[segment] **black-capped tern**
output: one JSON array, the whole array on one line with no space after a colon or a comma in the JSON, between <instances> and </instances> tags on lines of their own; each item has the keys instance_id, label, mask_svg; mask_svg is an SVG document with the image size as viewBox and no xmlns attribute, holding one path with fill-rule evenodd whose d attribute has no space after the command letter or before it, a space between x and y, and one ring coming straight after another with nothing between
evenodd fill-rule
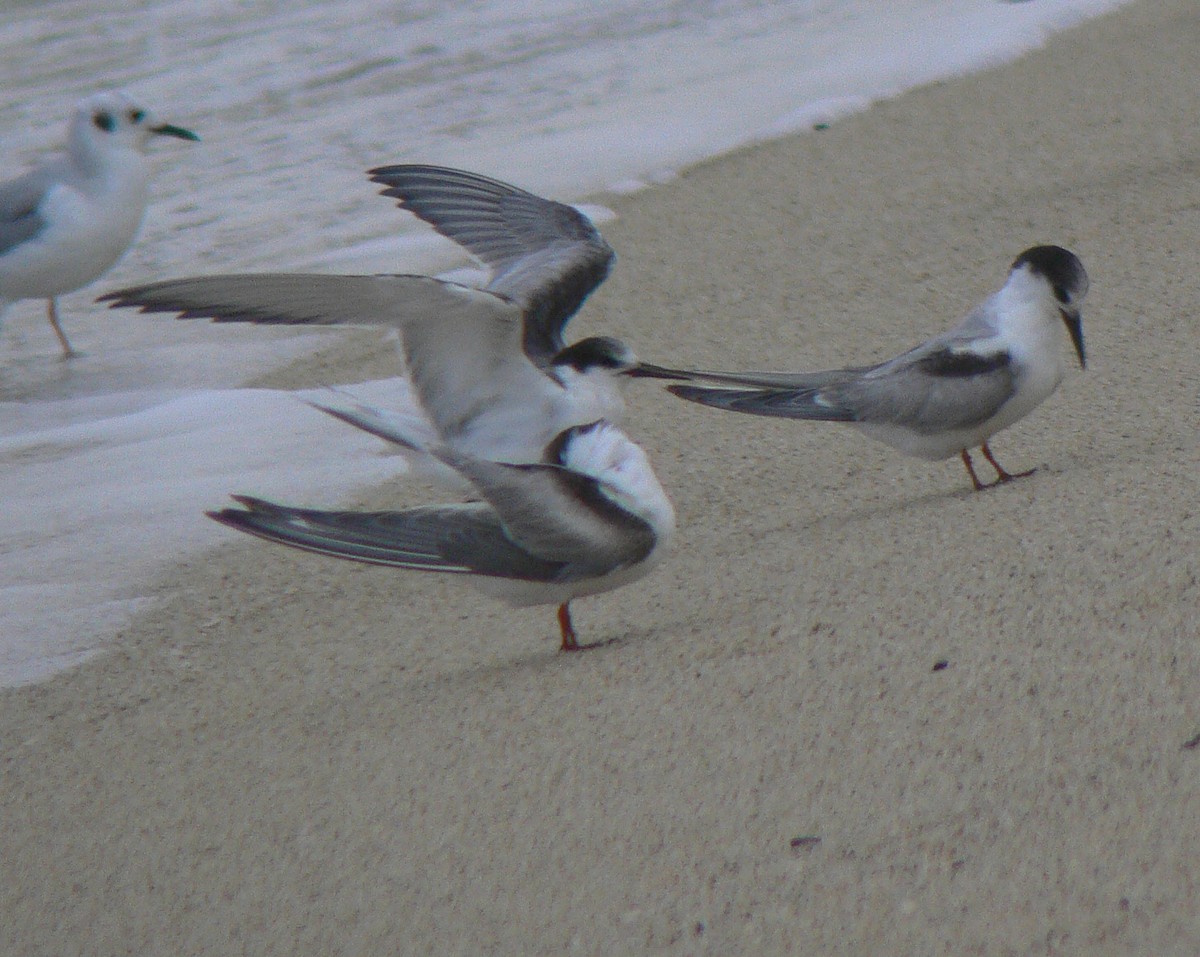
<instances>
[{"instance_id":1,"label":"black-capped tern","mask_svg":"<svg viewBox=\"0 0 1200 957\"><path fill-rule=\"evenodd\" d=\"M557 604L563 651L580 649L570 615L570 600L615 589L644 577L662 557L675 529L675 513L643 450L611 424L601 421L568 428L547 446L542 463L515 465L484 460L442 444L424 450L466 478L482 501L381 512L323 511L293 508L243 496L233 496L243 507L208 513L217 521L242 531L293 547L359 562L470 576L480 588L514 606Z\"/></svg>"},{"instance_id":2,"label":"black-capped tern","mask_svg":"<svg viewBox=\"0 0 1200 957\"><path fill-rule=\"evenodd\" d=\"M716 408L758 415L851 423L869 436L913 456L934 460L960 455L976 490L986 487L977 476L968 450L978 446L997 472L997 484L1033 472L1009 473L998 463L989 446L990 437L1024 417L1054 392L1067 371L1060 343L1060 329L1066 328L1082 369L1086 363L1080 311L1090 283L1080 260L1067 249L1048 245L1029 248L1016 257L1004 286L972 311L956 328L878 365L808 373L673 372L680 378L702 379L744 388L671 385L667 388L679 397Z\"/></svg>"}]
</instances>

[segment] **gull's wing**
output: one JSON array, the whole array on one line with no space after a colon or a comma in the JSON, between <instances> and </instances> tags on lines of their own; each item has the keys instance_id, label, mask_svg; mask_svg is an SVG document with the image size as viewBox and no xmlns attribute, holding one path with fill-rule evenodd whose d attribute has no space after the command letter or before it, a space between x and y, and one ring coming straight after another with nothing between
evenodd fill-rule
<instances>
[{"instance_id":1,"label":"gull's wing","mask_svg":"<svg viewBox=\"0 0 1200 957\"><path fill-rule=\"evenodd\" d=\"M564 563L536 558L513 542L491 508L480 503L423 507L393 512L324 511L292 508L250 497L233 496L243 508L228 508L208 515L229 527L298 549L364 563L456 574L470 574L535 581L562 581Z\"/></svg>"},{"instance_id":2,"label":"gull's wing","mask_svg":"<svg viewBox=\"0 0 1200 957\"><path fill-rule=\"evenodd\" d=\"M604 493L597 479L551 464L512 465L479 459L444 447L430 452L465 476L494 509L509 535L529 552L543 559L564 562L578 575L598 575L642 561L655 548L655 533L648 523L624 509Z\"/></svg>"},{"instance_id":3,"label":"gull's wing","mask_svg":"<svg viewBox=\"0 0 1200 957\"><path fill-rule=\"evenodd\" d=\"M0 257L39 233L45 227L45 221L38 210L49 185L46 169L35 169L13 180L0 184Z\"/></svg>"},{"instance_id":4,"label":"gull's wing","mask_svg":"<svg viewBox=\"0 0 1200 957\"><path fill-rule=\"evenodd\" d=\"M795 388L728 389L673 385L668 390L684 399L719 408L765 416L899 425L923 433L971 427L991 418L1013 396L1016 375L1008 352L981 353L938 342L867 370L821 373L826 379L817 385Z\"/></svg>"},{"instance_id":5,"label":"gull's wing","mask_svg":"<svg viewBox=\"0 0 1200 957\"><path fill-rule=\"evenodd\" d=\"M246 322L270 324L389 325L399 328L409 373L424 407L444 441L452 441L471 428L479 416L528 401L536 409L532 397L558 387L527 360L521 348L522 321L519 309L506 299L490 292L422 276L360 276L309 274L242 274L175 279L121 290L100 297L115 307L138 307L144 312L176 312L183 318L205 317L220 322Z\"/></svg>"},{"instance_id":6,"label":"gull's wing","mask_svg":"<svg viewBox=\"0 0 1200 957\"><path fill-rule=\"evenodd\" d=\"M592 223L573 207L540 197L496 180L463 171L423 165L394 165L370 170L371 180L388 187L381 193L399 199L399 205L433 226L438 232L459 244L493 271L487 289L514 301L525 314L524 349L539 364L563 348L562 329L590 293L606 278L615 254Z\"/></svg>"}]
</instances>

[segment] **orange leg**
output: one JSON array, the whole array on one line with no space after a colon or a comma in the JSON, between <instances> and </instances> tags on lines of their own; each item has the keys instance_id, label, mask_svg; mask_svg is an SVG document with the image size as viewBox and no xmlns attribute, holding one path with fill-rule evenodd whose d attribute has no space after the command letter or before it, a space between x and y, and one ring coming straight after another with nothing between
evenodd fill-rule
<instances>
[{"instance_id":1,"label":"orange leg","mask_svg":"<svg viewBox=\"0 0 1200 957\"><path fill-rule=\"evenodd\" d=\"M963 462L973 483L975 491L980 491L986 487L978 478L973 466L972 460L967 449L961 450L961 457Z\"/></svg>"},{"instance_id":2,"label":"orange leg","mask_svg":"<svg viewBox=\"0 0 1200 957\"><path fill-rule=\"evenodd\" d=\"M78 355L70 344L60 324L57 309L55 297L47 299L47 315L50 323L59 341L63 351L62 358L67 359L72 358Z\"/></svg>"},{"instance_id":3,"label":"orange leg","mask_svg":"<svg viewBox=\"0 0 1200 957\"><path fill-rule=\"evenodd\" d=\"M558 608L558 617L562 638L561 650L567 652L577 651L581 650L572 622L569 609L569 602L564 602Z\"/></svg>"},{"instance_id":4,"label":"orange leg","mask_svg":"<svg viewBox=\"0 0 1200 957\"><path fill-rule=\"evenodd\" d=\"M1009 473L1001 466L995 458L986 442L984 442L981 448L984 455L997 472L998 476L997 483L1003 483L1008 482L1016 478L1029 476L1035 472L1036 468L1018 473Z\"/></svg>"}]
</instances>

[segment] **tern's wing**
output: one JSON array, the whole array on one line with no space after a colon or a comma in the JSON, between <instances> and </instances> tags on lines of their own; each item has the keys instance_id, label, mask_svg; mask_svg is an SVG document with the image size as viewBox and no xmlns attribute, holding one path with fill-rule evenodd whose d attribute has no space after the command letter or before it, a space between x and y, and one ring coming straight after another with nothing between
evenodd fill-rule
<instances>
[{"instance_id":1,"label":"tern's wing","mask_svg":"<svg viewBox=\"0 0 1200 957\"><path fill-rule=\"evenodd\" d=\"M423 165L395 165L370 170L371 180L389 187L382 194L397 198L400 204L470 252L493 271L487 289L514 301L525 313L524 349L539 364L563 348L562 329L584 300L606 278L615 254L592 223L573 207L537 196L496 180L463 171Z\"/></svg>"},{"instance_id":2,"label":"tern's wing","mask_svg":"<svg viewBox=\"0 0 1200 957\"><path fill-rule=\"evenodd\" d=\"M526 359L521 349L521 315L515 304L490 292L422 276L357 276L310 274L242 274L175 279L122 290L100 297L115 307L138 307L144 312L174 312L185 318L208 317L220 322L234 321L272 324L391 325L400 329L408 370L423 405L446 442L468 430L476 418L506 401L519 404L554 384Z\"/></svg>"},{"instance_id":3,"label":"tern's wing","mask_svg":"<svg viewBox=\"0 0 1200 957\"><path fill-rule=\"evenodd\" d=\"M895 424L923 433L971 427L992 417L1014 393L1015 375L1010 355L1004 350L988 354L943 345L918 351L867 370L848 370L839 377L834 373L823 373L823 382L797 388L728 389L675 385L667 387L677 396L709 406L758 415L831 421Z\"/></svg>"},{"instance_id":4,"label":"tern's wing","mask_svg":"<svg viewBox=\"0 0 1200 957\"><path fill-rule=\"evenodd\" d=\"M208 514L215 520L244 532L299 549L364 563L456 574L471 574L536 581L556 581L562 578L564 563L535 558L509 537L493 510L481 503L424 507L392 512L323 511L292 508L249 497L234 496L243 508L229 508Z\"/></svg>"},{"instance_id":5,"label":"tern's wing","mask_svg":"<svg viewBox=\"0 0 1200 957\"><path fill-rule=\"evenodd\" d=\"M512 465L482 460L445 448L433 450L433 454L468 478L498 515L509 535L529 552L543 559L567 563L577 575L599 575L641 561L653 550L656 536L648 523L626 510L605 494L597 480L554 464Z\"/></svg>"},{"instance_id":6,"label":"tern's wing","mask_svg":"<svg viewBox=\"0 0 1200 957\"><path fill-rule=\"evenodd\" d=\"M49 186L46 169L35 169L13 180L0 184L0 257L39 233L46 224L38 209Z\"/></svg>"},{"instance_id":7,"label":"tern's wing","mask_svg":"<svg viewBox=\"0 0 1200 957\"><path fill-rule=\"evenodd\" d=\"M697 380L719 383L723 385L768 389L812 389L844 380L848 374L866 372L868 367L814 372L777 372L755 371L736 372L703 370L687 370L655 366L657 378L673 378L683 380Z\"/></svg>"},{"instance_id":8,"label":"tern's wing","mask_svg":"<svg viewBox=\"0 0 1200 957\"><path fill-rule=\"evenodd\" d=\"M486 296L489 301L497 298L465 287L422 276L377 275L373 276L287 273L213 275L166 280L118 290L98 297L113 308L135 307L147 313L174 312L181 318L210 318L218 322L244 322L270 324L353 325L390 325L398 327L411 316L419 317L445 309L464 308Z\"/></svg>"}]
</instances>

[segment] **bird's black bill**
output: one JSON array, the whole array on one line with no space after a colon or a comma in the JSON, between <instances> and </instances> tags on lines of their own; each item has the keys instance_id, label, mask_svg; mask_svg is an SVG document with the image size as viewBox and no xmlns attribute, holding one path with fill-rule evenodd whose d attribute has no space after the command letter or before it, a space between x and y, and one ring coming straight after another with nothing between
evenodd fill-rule
<instances>
[{"instance_id":1,"label":"bird's black bill","mask_svg":"<svg viewBox=\"0 0 1200 957\"><path fill-rule=\"evenodd\" d=\"M693 378L692 373L684 370L677 370L646 363L641 363L627 370L625 374L632 377L642 377L673 380L689 380Z\"/></svg>"},{"instance_id":2,"label":"bird's black bill","mask_svg":"<svg viewBox=\"0 0 1200 957\"><path fill-rule=\"evenodd\" d=\"M189 130L172 124L162 124L151 128L151 131L156 134L170 136L194 142L197 142L201 139L196 134Z\"/></svg>"},{"instance_id":3,"label":"bird's black bill","mask_svg":"<svg viewBox=\"0 0 1200 957\"><path fill-rule=\"evenodd\" d=\"M1081 368L1086 368L1086 362L1085 349L1083 337L1081 316L1069 314L1063 310L1062 315L1080 362Z\"/></svg>"}]
</instances>

